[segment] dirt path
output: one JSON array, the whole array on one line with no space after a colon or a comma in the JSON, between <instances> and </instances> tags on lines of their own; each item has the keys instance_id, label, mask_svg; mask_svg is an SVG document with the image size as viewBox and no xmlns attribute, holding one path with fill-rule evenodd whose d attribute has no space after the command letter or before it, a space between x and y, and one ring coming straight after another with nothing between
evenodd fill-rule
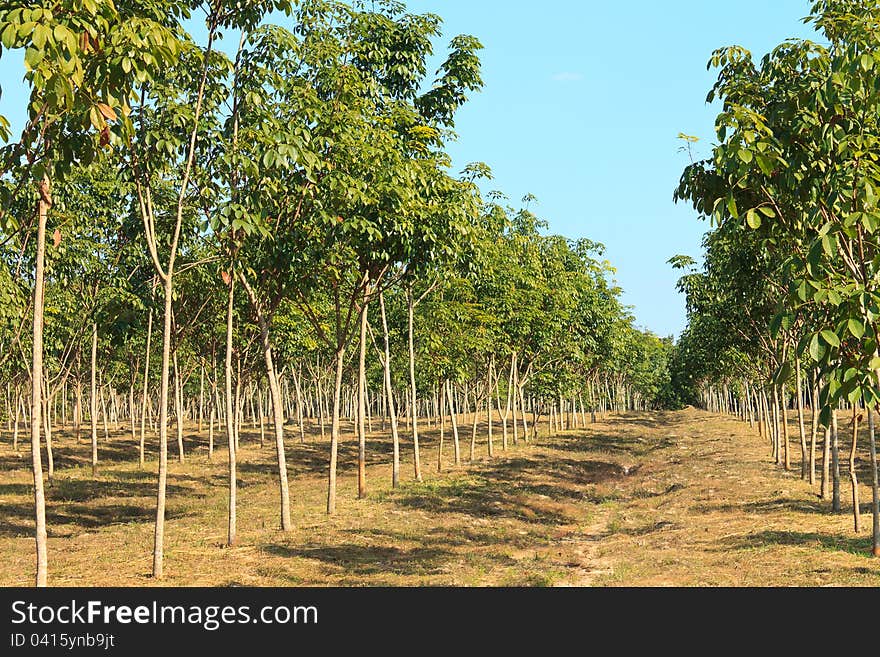
<instances>
[{"instance_id":1,"label":"dirt path","mask_svg":"<svg viewBox=\"0 0 880 657\"><path fill-rule=\"evenodd\" d=\"M829 502L822 502L799 475L799 464L794 473L785 473L770 462L768 446L741 422L693 410L613 421L590 431L598 443L605 442L604 432L630 437L613 441L638 460L637 473L609 491L609 508L597 555L611 564L612 572L595 579L594 584L619 585L749 586L824 585L880 585L880 561L869 558L870 538L865 529L859 537L852 532L851 508L847 508L848 484L843 482L844 514L831 515ZM869 489L863 485L860 500L871 500ZM792 444L793 456L799 456L799 446ZM871 513L867 504L863 504L862 513ZM868 479L862 471L861 482Z\"/></svg>"},{"instance_id":2,"label":"dirt path","mask_svg":"<svg viewBox=\"0 0 880 657\"><path fill-rule=\"evenodd\" d=\"M318 440L290 446L293 532L277 532L277 493L271 449L259 449L258 434L244 434L240 453L239 548L222 549L226 503L224 450L217 450L212 464L207 461L203 440L189 434L187 464L171 463L166 551L167 585L703 585L880 584L880 563L867 557L868 535L853 536L849 515L832 516L798 476L782 473L768 461L766 445L742 423L693 410L612 417L590 426L501 451L500 431L495 427L495 460L485 458L485 426L481 434L477 462L454 469L447 451L442 472L437 472L436 430L424 431L424 483L411 481L411 464L404 465L405 484L391 491L387 439L378 435L369 442L368 500L355 500L354 441L348 436L341 448L338 514L324 515L326 445ZM88 446L56 434L57 480L49 490L50 583L57 585L149 585L155 477L152 463L141 473L133 460L137 453L123 430L101 449L103 464L96 480L90 475ZM13 453L6 440L0 442L0 585L30 584L32 575L31 496L26 458ZM866 486L861 500L871 500Z\"/></svg>"}]
</instances>

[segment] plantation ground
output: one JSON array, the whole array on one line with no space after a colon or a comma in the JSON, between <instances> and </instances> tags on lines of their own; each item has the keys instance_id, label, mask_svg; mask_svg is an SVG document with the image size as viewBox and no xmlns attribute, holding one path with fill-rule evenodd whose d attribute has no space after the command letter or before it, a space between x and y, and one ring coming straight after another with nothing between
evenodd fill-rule
<instances>
[{"instance_id":1,"label":"plantation ground","mask_svg":"<svg viewBox=\"0 0 880 657\"><path fill-rule=\"evenodd\" d=\"M292 429L288 438L294 532L277 532L277 486L273 477L273 447L259 448L259 432L243 433L240 453L239 546L225 549L225 449L216 450L213 463L207 463L206 436L187 435L187 464L178 464L171 444L165 584L183 585L880 585L880 560L868 558L869 535L854 536L848 506L848 478L842 465L844 513L835 517L796 474L783 473L769 462L767 445L740 422L691 409L679 412L611 416L585 429L575 430L501 451L500 430L496 428L496 459L486 459L484 426L475 463L452 469L449 442L445 472L437 473L436 429L423 436L424 483L412 482L412 463L403 463L404 484L395 492L390 489L389 442L377 433L369 441L368 500L355 500L356 443L348 434L341 448L338 511L332 518L324 515L326 446L316 435L301 445ZM124 431L101 443L102 466L96 479L90 474L88 445L64 436L55 439L56 481L47 491L50 585L149 585L155 486L155 461L139 472L136 447ZM32 501L27 443L15 454L5 431L0 449L0 585L31 585L33 576ZM862 485L863 523L870 527L870 490ZM469 425L462 435L463 456L468 455ZM411 457L408 441L404 441L404 457Z\"/></svg>"}]
</instances>

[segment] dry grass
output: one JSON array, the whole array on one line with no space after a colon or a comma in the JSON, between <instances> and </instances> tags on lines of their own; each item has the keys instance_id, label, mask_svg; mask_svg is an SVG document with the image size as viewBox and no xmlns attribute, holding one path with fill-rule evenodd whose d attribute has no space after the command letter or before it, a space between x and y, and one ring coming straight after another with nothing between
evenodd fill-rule
<instances>
[{"instance_id":1,"label":"dry grass","mask_svg":"<svg viewBox=\"0 0 880 657\"><path fill-rule=\"evenodd\" d=\"M369 440L368 499L356 500L355 441L347 434L341 449L337 514L325 515L327 445L316 436L299 445L292 430L287 438L294 531L278 532L278 497L272 447L259 448L257 431L243 434L239 460L239 539L237 547L224 549L226 504L225 449L216 450L213 462L207 462L206 435L187 434L187 463L177 464L171 444L165 585L289 585L771 585L880 585L880 562L867 557L869 535L854 536L849 514L833 516L797 476L780 472L768 461L766 445L743 424L690 409L678 413L636 414L618 417L502 452L496 426L496 458L486 458L484 425L476 462L452 469L448 438L444 473L436 469L436 429L422 435L424 483L412 481L412 462L404 461L402 487L390 489L389 440L378 432ZM55 440L56 478L48 493L50 585L149 586L155 497L155 461L141 473L136 465L136 446L124 431L101 443L101 469L95 478L87 464L89 447L63 435ZM32 500L28 451L13 452L5 433L0 449L0 585L30 585L33 575ZM864 486L861 500L868 503L871 492ZM403 456L412 458L405 439ZM465 456L469 431L462 436Z\"/></svg>"}]
</instances>

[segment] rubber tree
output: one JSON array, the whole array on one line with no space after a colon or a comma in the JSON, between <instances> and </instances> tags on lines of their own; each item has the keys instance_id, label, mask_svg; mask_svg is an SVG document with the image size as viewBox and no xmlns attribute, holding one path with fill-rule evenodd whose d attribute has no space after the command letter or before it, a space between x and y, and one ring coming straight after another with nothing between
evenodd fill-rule
<instances>
[{"instance_id":1,"label":"rubber tree","mask_svg":"<svg viewBox=\"0 0 880 657\"><path fill-rule=\"evenodd\" d=\"M35 206L33 223L36 247L32 316L31 413L31 434L35 500L37 566L36 584L45 587L47 580L45 509L40 452L40 437L43 365L44 266L47 222L52 202L52 183L64 177L77 162L88 163L100 149L121 138L129 124L118 115L128 111L130 93L136 78L147 79L155 68L171 60L175 41L169 30L152 19L137 3L115 5L107 0L42 3L0 9L0 37L6 58L24 52L25 80L29 90L27 122L17 142L4 147L0 169L4 173L26 162L15 191L31 194ZM10 137L6 119L0 122L5 141ZM3 221L8 225L9 219L3 212Z\"/></svg>"}]
</instances>

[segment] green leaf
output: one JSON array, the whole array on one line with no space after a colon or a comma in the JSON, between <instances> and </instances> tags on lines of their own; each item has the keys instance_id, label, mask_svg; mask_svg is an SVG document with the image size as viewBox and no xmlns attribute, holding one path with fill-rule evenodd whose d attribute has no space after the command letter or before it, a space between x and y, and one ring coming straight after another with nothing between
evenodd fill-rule
<instances>
[{"instance_id":1,"label":"green leaf","mask_svg":"<svg viewBox=\"0 0 880 657\"><path fill-rule=\"evenodd\" d=\"M730 214L735 219L739 217L737 209L737 205L734 197L731 195L728 199L727 203L727 207Z\"/></svg>"},{"instance_id":2,"label":"green leaf","mask_svg":"<svg viewBox=\"0 0 880 657\"><path fill-rule=\"evenodd\" d=\"M852 318L850 318L847 323L847 327L851 335L856 338L861 339L865 333L865 329L863 324L859 320Z\"/></svg>"},{"instance_id":3,"label":"green leaf","mask_svg":"<svg viewBox=\"0 0 880 657\"><path fill-rule=\"evenodd\" d=\"M820 362L824 355L825 349L820 343L818 334L814 334L810 342L808 350L811 357L815 362Z\"/></svg>"},{"instance_id":4,"label":"green leaf","mask_svg":"<svg viewBox=\"0 0 880 657\"><path fill-rule=\"evenodd\" d=\"M840 341L836 333L830 330L826 329L821 331L821 335L825 342L831 346L836 348L840 346Z\"/></svg>"},{"instance_id":5,"label":"green leaf","mask_svg":"<svg viewBox=\"0 0 880 657\"><path fill-rule=\"evenodd\" d=\"M749 209L746 214L746 221L749 227L756 230L761 226L762 221L759 215L754 209Z\"/></svg>"},{"instance_id":6,"label":"green leaf","mask_svg":"<svg viewBox=\"0 0 880 657\"><path fill-rule=\"evenodd\" d=\"M10 49L15 45L17 35L17 31L14 25L10 23L5 27L0 35L0 41L5 48Z\"/></svg>"}]
</instances>

